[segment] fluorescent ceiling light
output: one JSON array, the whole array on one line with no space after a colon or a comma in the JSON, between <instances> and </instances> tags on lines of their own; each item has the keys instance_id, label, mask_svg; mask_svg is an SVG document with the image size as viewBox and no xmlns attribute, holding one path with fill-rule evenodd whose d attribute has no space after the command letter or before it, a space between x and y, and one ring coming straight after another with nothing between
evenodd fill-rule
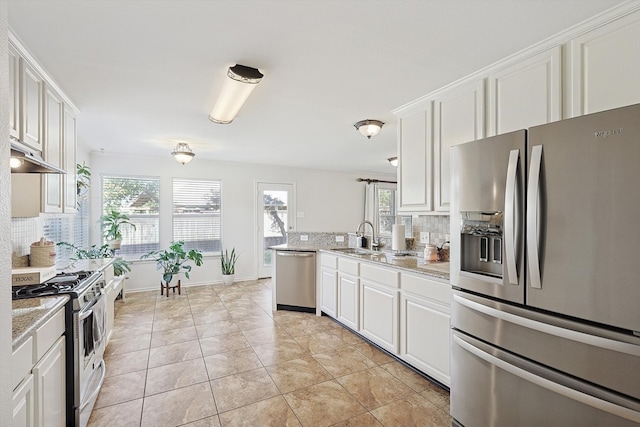
<instances>
[{"instance_id":1,"label":"fluorescent ceiling light","mask_svg":"<svg viewBox=\"0 0 640 427\"><path fill-rule=\"evenodd\" d=\"M216 123L225 124L231 123L240 109L256 86L261 80L263 76L258 69L236 64L234 67L229 68L226 79L218 99L214 107L209 116L210 120Z\"/></svg>"}]
</instances>

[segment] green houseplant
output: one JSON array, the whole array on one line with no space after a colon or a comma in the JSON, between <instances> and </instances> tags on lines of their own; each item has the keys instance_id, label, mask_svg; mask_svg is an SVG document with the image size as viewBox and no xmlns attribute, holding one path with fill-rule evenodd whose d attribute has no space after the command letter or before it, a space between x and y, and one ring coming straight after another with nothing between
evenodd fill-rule
<instances>
[{"instance_id":1,"label":"green houseplant","mask_svg":"<svg viewBox=\"0 0 640 427\"><path fill-rule=\"evenodd\" d=\"M87 249L78 247L68 242L60 242L56 245L63 247L68 247L74 254L69 258L73 261L87 259L114 258L112 265L115 276L120 276L131 271L130 264L129 262L120 257L115 257L115 251L106 244L99 247L93 245Z\"/></svg>"},{"instance_id":2,"label":"green houseplant","mask_svg":"<svg viewBox=\"0 0 640 427\"><path fill-rule=\"evenodd\" d=\"M146 254L142 255L141 259L151 259L157 262L156 270L163 269L163 274L162 278L166 285L170 284L174 276L184 272L185 277L189 279L189 273L193 266L185 263L192 261L197 266L201 266L203 262L203 256L202 252L196 249L192 249L187 252L183 247L184 241L171 242L169 249L152 251Z\"/></svg>"},{"instance_id":3,"label":"green houseplant","mask_svg":"<svg viewBox=\"0 0 640 427\"><path fill-rule=\"evenodd\" d=\"M228 249L221 253L221 265L222 279L224 284L228 285L233 283L235 274L235 266L237 259L239 255L235 253L235 248L231 248L233 249L229 255Z\"/></svg>"},{"instance_id":4,"label":"green houseplant","mask_svg":"<svg viewBox=\"0 0 640 427\"><path fill-rule=\"evenodd\" d=\"M122 213L117 210L112 210L104 214L99 219L102 231L102 234L105 239L110 242L109 245L114 249L119 249L121 245L122 235L121 226L126 225L131 226L135 231L136 227L135 224L131 223L130 219L127 215Z\"/></svg>"}]
</instances>

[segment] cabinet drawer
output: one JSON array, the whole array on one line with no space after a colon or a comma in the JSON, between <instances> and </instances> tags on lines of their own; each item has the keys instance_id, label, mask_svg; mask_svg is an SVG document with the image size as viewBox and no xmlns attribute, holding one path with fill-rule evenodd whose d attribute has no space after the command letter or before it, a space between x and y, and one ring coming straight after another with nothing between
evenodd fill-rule
<instances>
[{"instance_id":1,"label":"cabinet drawer","mask_svg":"<svg viewBox=\"0 0 640 427\"><path fill-rule=\"evenodd\" d=\"M51 317L46 323L36 330L36 338L35 342L36 348L36 360L40 360L44 355L52 346L60 336L64 334L65 328L65 318L64 307Z\"/></svg>"},{"instance_id":2,"label":"cabinet drawer","mask_svg":"<svg viewBox=\"0 0 640 427\"><path fill-rule=\"evenodd\" d=\"M361 278L367 279L372 281L393 287L397 288L399 283L398 279L399 273L395 271L389 269L377 267L367 263L362 263L360 267L360 274Z\"/></svg>"},{"instance_id":3,"label":"cabinet drawer","mask_svg":"<svg viewBox=\"0 0 640 427\"><path fill-rule=\"evenodd\" d=\"M14 390L20 383L31 371L34 364L33 359L33 338L29 337L24 343L13 352L12 357L12 390Z\"/></svg>"},{"instance_id":4,"label":"cabinet drawer","mask_svg":"<svg viewBox=\"0 0 640 427\"><path fill-rule=\"evenodd\" d=\"M403 291L407 291L412 293L444 304L450 307L451 301L451 286L447 283L403 273L401 275L401 287Z\"/></svg>"},{"instance_id":5,"label":"cabinet drawer","mask_svg":"<svg viewBox=\"0 0 640 427\"><path fill-rule=\"evenodd\" d=\"M357 261L353 261L345 258L338 258L338 270L343 273L346 273L351 275L358 276L359 274L359 264Z\"/></svg>"},{"instance_id":6,"label":"cabinet drawer","mask_svg":"<svg viewBox=\"0 0 640 427\"><path fill-rule=\"evenodd\" d=\"M337 267L337 257L332 255L322 254L320 258L321 258L321 264L323 267L327 267L332 269L336 269Z\"/></svg>"}]
</instances>

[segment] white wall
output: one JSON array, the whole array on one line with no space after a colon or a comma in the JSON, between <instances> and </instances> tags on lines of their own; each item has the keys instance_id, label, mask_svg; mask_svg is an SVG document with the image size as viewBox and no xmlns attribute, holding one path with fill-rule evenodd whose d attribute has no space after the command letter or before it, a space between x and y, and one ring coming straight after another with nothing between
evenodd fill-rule
<instances>
[{"instance_id":1,"label":"white wall","mask_svg":"<svg viewBox=\"0 0 640 427\"><path fill-rule=\"evenodd\" d=\"M363 215L363 197L365 184L356 181L358 177L395 180L395 175L366 175L249 164L225 163L198 158L197 154L192 162L184 166L176 162L171 156L149 158L133 157L93 152L90 158L92 174L91 199L91 244L99 244L100 235L97 221L101 213L101 202L100 198L101 176L105 174L160 177L161 206L160 213L161 247L167 247L171 240L171 190L173 177L203 179L220 179L222 184L222 230L223 248L235 247L241 254L236 268L236 280L248 280L257 278L256 215L256 182L283 183L295 184L297 212L304 212L304 218L296 218L295 230L313 232L342 232L355 231ZM136 261L127 283L127 290L146 289L155 289L159 287L160 273L155 271L155 263L147 261ZM206 257L202 267L194 268L189 285L220 282L219 257Z\"/></svg>"},{"instance_id":2,"label":"white wall","mask_svg":"<svg viewBox=\"0 0 640 427\"><path fill-rule=\"evenodd\" d=\"M8 37L7 2L0 2L0 123L5 123L0 128L0 283L5 284L10 283L11 253L10 211L11 203L10 169L9 164L10 151L8 122L9 124L8 59ZM12 350L12 307L10 286L0 286L0 360L5 361L4 365L7 369L0 369L0 426L9 426L12 422L12 393L11 368L10 363Z\"/></svg>"}]
</instances>

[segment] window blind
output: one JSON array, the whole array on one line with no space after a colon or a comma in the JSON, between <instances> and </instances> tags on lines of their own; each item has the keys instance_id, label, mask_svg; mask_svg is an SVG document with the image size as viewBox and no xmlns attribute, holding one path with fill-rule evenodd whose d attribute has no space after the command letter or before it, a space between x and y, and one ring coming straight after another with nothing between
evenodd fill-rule
<instances>
[{"instance_id":1,"label":"window blind","mask_svg":"<svg viewBox=\"0 0 640 427\"><path fill-rule=\"evenodd\" d=\"M221 184L219 180L201 180L173 178L173 241L185 241L184 249L198 249L204 252L220 252L221 232Z\"/></svg>"}]
</instances>

